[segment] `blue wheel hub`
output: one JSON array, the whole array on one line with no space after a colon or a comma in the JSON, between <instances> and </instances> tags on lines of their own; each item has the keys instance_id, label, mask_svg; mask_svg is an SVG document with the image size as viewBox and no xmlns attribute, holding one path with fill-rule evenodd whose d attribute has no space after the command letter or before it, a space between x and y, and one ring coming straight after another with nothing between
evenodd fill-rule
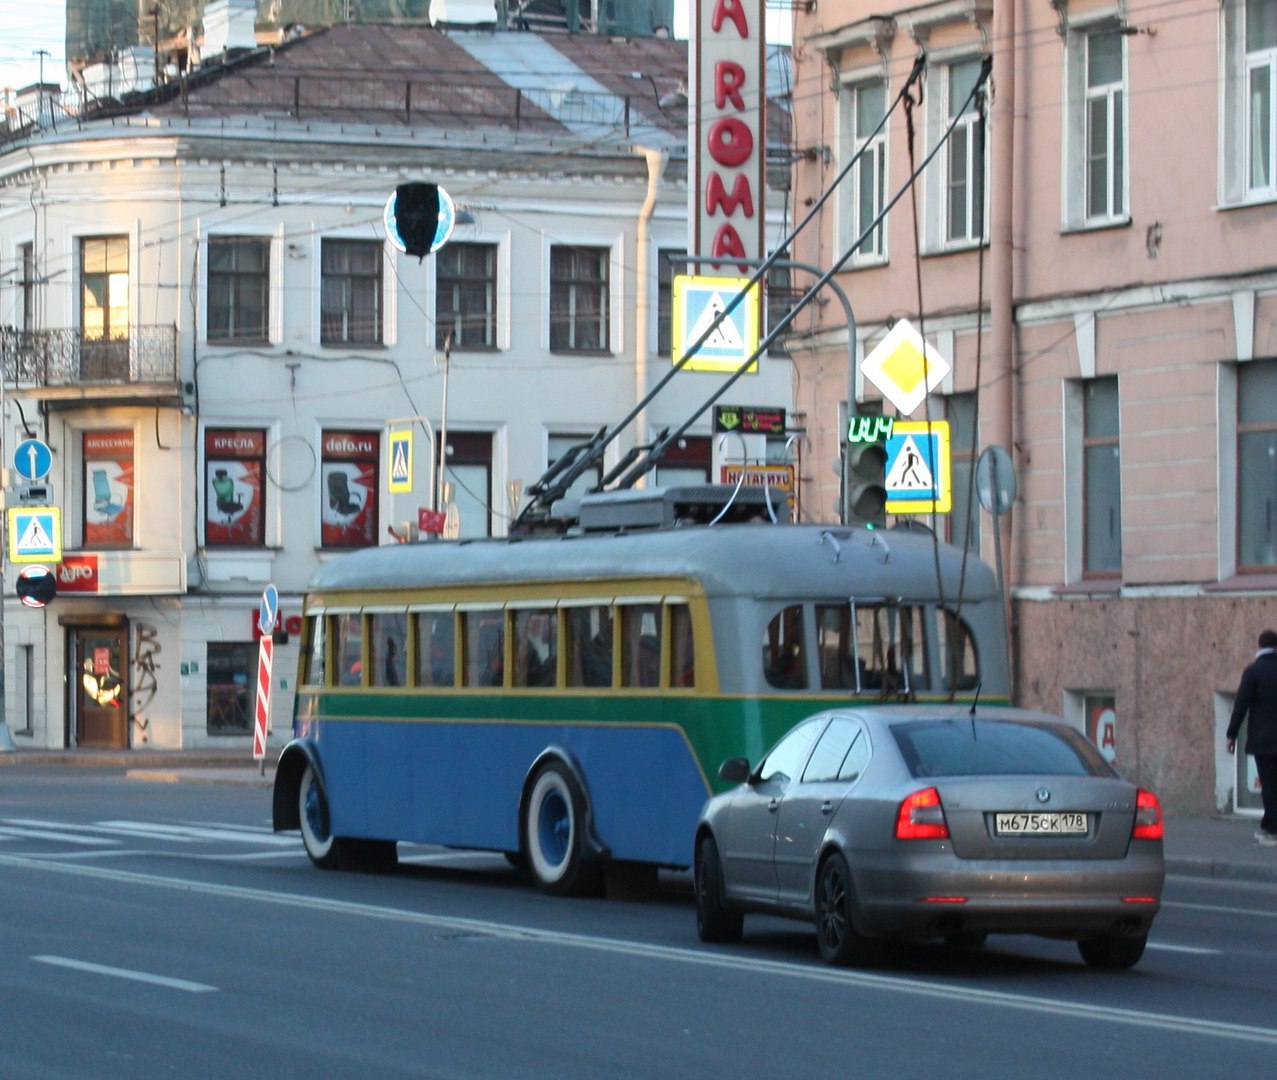
<instances>
[{"instance_id":1,"label":"blue wheel hub","mask_svg":"<svg viewBox=\"0 0 1277 1080\"><path fill-rule=\"evenodd\" d=\"M538 836L540 848L546 859L556 865L560 864L567 858L571 833L571 822L570 809L561 792L553 791L542 800L538 814Z\"/></svg>"}]
</instances>

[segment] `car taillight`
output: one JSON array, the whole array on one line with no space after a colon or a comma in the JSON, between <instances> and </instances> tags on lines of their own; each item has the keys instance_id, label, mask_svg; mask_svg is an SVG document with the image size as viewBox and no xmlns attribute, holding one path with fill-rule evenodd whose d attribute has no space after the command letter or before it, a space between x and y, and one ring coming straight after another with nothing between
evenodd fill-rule
<instances>
[{"instance_id":1,"label":"car taillight","mask_svg":"<svg viewBox=\"0 0 1277 1080\"><path fill-rule=\"evenodd\" d=\"M1140 788L1137 793L1137 806L1132 834L1132 839L1153 840L1162 840L1164 836L1164 826L1161 806L1157 796L1150 791Z\"/></svg>"},{"instance_id":2,"label":"car taillight","mask_svg":"<svg viewBox=\"0 0 1277 1080\"><path fill-rule=\"evenodd\" d=\"M897 839L904 840L927 839L948 839L949 834L938 792L933 786L916 792L905 798L900 805L897 818L895 834Z\"/></svg>"}]
</instances>

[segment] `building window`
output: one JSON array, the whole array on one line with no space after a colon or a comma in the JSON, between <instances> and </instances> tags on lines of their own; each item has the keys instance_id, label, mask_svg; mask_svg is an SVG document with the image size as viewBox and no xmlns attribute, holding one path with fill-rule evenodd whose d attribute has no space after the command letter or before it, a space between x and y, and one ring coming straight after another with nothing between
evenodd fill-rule
<instances>
[{"instance_id":1,"label":"building window","mask_svg":"<svg viewBox=\"0 0 1277 1080\"><path fill-rule=\"evenodd\" d=\"M34 255L34 244L25 243L19 246L19 257L21 276L20 284L21 292L21 322L19 329L25 332L30 332L36 328L35 311L35 296L36 274Z\"/></svg>"},{"instance_id":2,"label":"building window","mask_svg":"<svg viewBox=\"0 0 1277 1080\"><path fill-rule=\"evenodd\" d=\"M709 437L688 435L681 438L669 446L657 464L652 482L655 486L668 487L691 485L700 485L711 482L712 454L712 443Z\"/></svg>"},{"instance_id":3,"label":"building window","mask_svg":"<svg viewBox=\"0 0 1277 1080\"><path fill-rule=\"evenodd\" d=\"M791 268L773 265L769 270L766 277L766 295L764 336L768 333L787 316L799 297L792 283ZM785 328L767 348L767 355L773 357L785 357L789 355L785 338L794 331L791 322Z\"/></svg>"},{"instance_id":4,"label":"building window","mask_svg":"<svg viewBox=\"0 0 1277 1080\"><path fill-rule=\"evenodd\" d=\"M87 381L128 379L129 297L129 248L127 235L80 239L81 309L81 377Z\"/></svg>"},{"instance_id":5,"label":"building window","mask_svg":"<svg viewBox=\"0 0 1277 1080\"><path fill-rule=\"evenodd\" d=\"M1274 137L1274 103L1277 87L1277 0L1248 0L1245 6L1246 94L1247 107L1246 172L1248 190L1272 193L1277 170L1274 155L1277 150L1277 141Z\"/></svg>"},{"instance_id":6,"label":"building window","mask_svg":"<svg viewBox=\"0 0 1277 1080\"><path fill-rule=\"evenodd\" d=\"M134 540L134 492L135 488L134 435L132 429L102 431L86 431L82 433L83 536L85 548L132 548Z\"/></svg>"},{"instance_id":7,"label":"building window","mask_svg":"<svg viewBox=\"0 0 1277 1080\"><path fill-rule=\"evenodd\" d=\"M1238 467L1237 474L1238 542L1237 560L1239 569L1271 571L1277 564L1277 360L1264 360L1238 365Z\"/></svg>"},{"instance_id":8,"label":"building window","mask_svg":"<svg viewBox=\"0 0 1277 1080\"><path fill-rule=\"evenodd\" d=\"M548 467L552 467L567 453L574 447L589 442L591 435L560 435L551 434L548 439L547 455L548 459ZM577 477L565 494L567 498L577 499L602 482L602 464L601 459Z\"/></svg>"},{"instance_id":9,"label":"building window","mask_svg":"<svg viewBox=\"0 0 1277 1080\"><path fill-rule=\"evenodd\" d=\"M945 94L945 129L957 119L947 144L940 154L944 161L945 190L941 209L943 242L945 246L964 246L982 242L984 229L987 151L976 96L970 93L981 75L982 59L976 58L948 65L943 83Z\"/></svg>"},{"instance_id":10,"label":"building window","mask_svg":"<svg viewBox=\"0 0 1277 1080\"><path fill-rule=\"evenodd\" d=\"M1122 555L1121 522L1121 499L1118 380L1115 376L1090 380L1084 384L1083 407L1083 497L1085 524L1084 571L1087 576L1108 576L1120 574Z\"/></svg>"},{"instance_id":11,"label":"building window","mask_svg":"<svg viewBox=\"0 0 1277 1080\"><path fill-rule=\"evenodd\" d=\"M270 241L265 238L241 237L210 237L208 244L208 266L207 337L209 341L230 342L267 342L268 336Z\"/></svg>"},{"instance_id":12,"label":"building window","mask_svg":"<svg viewBox=\"0 0 1277 1080\"><path fill-rule=\"evenodd\" d=\"M382 245L376 241L324 239L322 243L321 292L321 344L379 344L382 340Z\"/></svg>"},{"instance_id":13,"label":"building window","mask_svg":"<svg viewBox=\"0 0 1277 1080\"><path fill-rule=\"evenodd\" d=\"M550 250L550 350L556 352L603 352L609 349L608 261L609 249L601 248L555 245Z\"/></svg>"},{"instance_id":14,"label":"building window","mask_svg":"<svg viewBox=\"0 0 1277 1080\"><path fill-rule=\"evenodd\" d=\"M950 428L950 448L952 511L947 516L947 540L959 548L966 547L978 554L980 547L980 508L975 489L975 470L979 452L978 429L978 395L974 391L949 395L945 400L945 412Z\"/></svg>"},{"instance_id":15,"label":"building window","mask_svg":"<svg viewBox=\"0 0 1277 1080\"><path fill-rule=\"evenodd\" d=\"M492 350L496 348L497 250L496 244L449 243L435 253L436 283L435 327L437 348L445 349L451 337L451 348L462 350Z\"/></svg>"},{"instance_id":16,"label":"building window","mask_svg":"<svg viewBox=\"0 0 1277 1080\"><path fill-rule=\"evenodd\" d=\"M445 498L449 518L456 521L459 539L492 536L491 494L492 490L492 437L488 433L450 432L447 436L447 448L442 456Z\"/></svg>"},{"instance_id":17,"label":"building window","mask_svg":"<svg viewBox=\"0 0 1277 1080\"><path fill-rule=\"evenodd\" d=\"M376 433L353 431L325 431L322 436L321 473L321 546L325 548L348 548L377 545L380 436Z\"/></svg>"},{"instance_id":18,"label":"building window","mask_svg":"<svg viewBox=\"0 0 1277 1080\"><path fill-rule=\"evenodd\" d=\"M207 546L263 546L265 542L265 517L264 494L266 431L261 429L238 429L210 428L205 431L205 542Z\"/></svg>"},{"instance_id":19,"label":"building window","mask_svg":"<svg viewBox=\"0 0 1277 1080\"><path fill-rule=\"evenodd\" d=\"M675 344L673 340L673 279L676 274L686 272L681 259L685 254L684 249L662 249L658 256L658 322L657 355L662 356L671 356L675 362L682 357L674 355Z\"/></svg>"},{"instance_id":20,"label":"building window","mask_svg":"<svg viewBox=\"0 0 1277 1080\"><path fill-rule=\"evenodd\" d=\"M1069 98L1071 115L1069 157L1074 164L1067 187L1070 203L1065 217L1074 226L1109 223L1127 218L1126 146L1125 39L1118 26L1108 23L1100 27L1071 33L1068 57Z\"/></svg>"},{"instance_id":21,"label":"building window","mask_svg":"<svg viewBox=\"0 0 1277 1080\"><path fill-rule=\"evenodd\" d=\"M210 736L245 735L252 733L256 674L259 650L258 643L218 642L209 641L207 648L207 732Z\"/></svg>"},{"instance_id":22,"label":"building window","mask_svg":"<svg viewBox=\"0 0 1277 1080\"><path fill-rule=\"evenodd\" d=\"M846 87L840 100L842 126L848 161L857 151L861 152L860 159L848 178L849 184L844 188L843 219L847 223L842 244L843 251L864 235L864 239L852 257L852 264L874 264L886 260L885 223L881 223L866 236L866 232L881 212L884 205L888 154L886 130L877 131L885 112L886 86L882 80Z\"/></svg>"}]
</instances>

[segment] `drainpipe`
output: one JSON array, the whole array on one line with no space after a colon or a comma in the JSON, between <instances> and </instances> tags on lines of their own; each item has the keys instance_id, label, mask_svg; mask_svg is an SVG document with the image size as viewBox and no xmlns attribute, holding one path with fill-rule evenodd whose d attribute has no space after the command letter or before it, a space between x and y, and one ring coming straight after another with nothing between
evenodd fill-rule
<instances>
[{"instance_id":1,"label":"drainpipe","mask_svg":"<svg viewBox=\"0 0 1277 1080\"><path fill-rule=\"evenodd\" d=\"M1016 0L994 4L993 41L1004 44L993 51L993 97L990 118L992 160L990 228L991 371L984 381L990 389L981 405L983 443L1003 446L1015 461L1015 388L1013 267L1015 56ZM1014 537L1013 512L993 518L993 528L1000 530L1003 565L998 569L1008 591L1016 578L1008 569L1015 564L1012 551ZM1015 627L1009 595L1004 595L1011 663L1011 698L1015 702L1017 685Z\"/></svg>"},{"instance_id":2,"label":"drainpipe","mask_svg":"<svg viewBox=\"0 0 1277 1080\"><path fill-rule=\"evenodd\" d=\"M646 195L637 222L636 283L635 369L635 387L636 403L643 402L648 392L649 320L650 304L649 300L650 222L654 212L664 171L668 161L668 151L640 146L636 150L645 157L648 171L648 182ZM635 416L635 444L641 446L649 442L647 411L644 405ZM644 477L635 486L646 486Z\"/></svg>"}]
</instances>

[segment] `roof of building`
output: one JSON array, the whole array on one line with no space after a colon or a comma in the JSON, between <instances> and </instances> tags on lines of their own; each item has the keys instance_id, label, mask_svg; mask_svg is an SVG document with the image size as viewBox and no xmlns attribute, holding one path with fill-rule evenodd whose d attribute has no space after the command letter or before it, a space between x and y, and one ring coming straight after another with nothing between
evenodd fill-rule
<instances>
[{"instance_id":1,"label":"roof of building","mask_svg":"<svg viewBox=\"0 0 1277 1080\"><path fill-rule=\"evenodd\" d=\"M622 38L585 34L362 23L332 26L276 44L211 60L178 79L116 100L98 100L83 111L80 122L100 117L149 116L160 120L219 121L257 117L277 123L326 124L564 137L684 146L687 138L688 42L662 37ZM768 108L769 145L786 145L791 127L787 107ZM772 95L787 93L788 87L772 87Z\"/></svg>"}]
</instances>

